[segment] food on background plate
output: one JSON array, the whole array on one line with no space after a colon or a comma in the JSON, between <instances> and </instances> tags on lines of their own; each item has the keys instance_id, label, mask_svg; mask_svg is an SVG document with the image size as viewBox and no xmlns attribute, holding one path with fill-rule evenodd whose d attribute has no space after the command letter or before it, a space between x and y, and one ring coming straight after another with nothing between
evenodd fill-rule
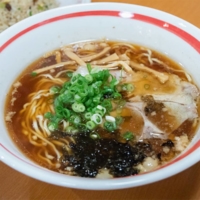
<instances>
[{"instance_id":1,"label":"food on background plate","mask_svg":"<svg viewBox=\"0 0 200 200\"><path fill-rule=\"evenodd\" d=\"M24 19L38 13L54 8L58 7L58 4L56 0L0 0L0 33L9 27L23 19Z\"/></svg>"},{"instance_id":2,"label":"food on background plate","mask_svg":"<svg viewBox=\"0 0 200 200\"><path fill-rule=\"evenodd\" d=\"M18 78L13 85L8 96L5 111L5 118L7 126L12 138L23 152L35 162L47 168L61 173L75 176L104 178L129 176L151 171L164 165L180 154L186 148L193 137L198 126L199 108L199 91L189 74L176 63L163 55L148 48L127 43L107 40L100 41L78 42L47 53L28 67Z\"/></svg>"}]
</instances>

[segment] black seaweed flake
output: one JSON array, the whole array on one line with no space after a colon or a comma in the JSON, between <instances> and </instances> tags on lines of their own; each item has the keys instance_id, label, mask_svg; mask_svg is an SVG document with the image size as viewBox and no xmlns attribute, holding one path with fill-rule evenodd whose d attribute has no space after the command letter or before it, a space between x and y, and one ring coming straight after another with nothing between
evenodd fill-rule
<instances>
[{"instance_id":1,"label":"black seaweed flake","mask_svg":"<svg viewBox=\"0 0 200 200\"><path fill-rule=\"evenodd\" d=\"M74 171L78 176L85 177L96 177L100 169L105 168L109 170L110 174L116 177L121 177L133 175L140 173L134 166L138 165L138 164L143 162L143 161L146 156L140 151L138 147L132 147L128 142L124 143L119 142L115 140L107 138L95 140L92 139L85 134L79 134L76 139L76 144L72 143L70 145L71 150L71 154L64 150L62 159L61 160L63 170L67 167L72 167Z\"/></svg>"}]
</instances>

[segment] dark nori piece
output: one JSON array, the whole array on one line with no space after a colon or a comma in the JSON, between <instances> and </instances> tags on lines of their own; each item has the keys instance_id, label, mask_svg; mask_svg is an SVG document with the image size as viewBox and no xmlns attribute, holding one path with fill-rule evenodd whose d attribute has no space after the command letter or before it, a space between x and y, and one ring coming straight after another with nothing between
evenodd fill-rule
<instances>
[{"instance_id":1,"label":"dark nori piece","mask_svg":"<svg viewBox=\"0 0 200 200\"><path fill-rule=\"evenodd\" d=\"M76 137L76 143L70 143L71 151L63 150L63 155L61 159L62 167L64 169L67 167L72 167L74 172L79 176L84 177L95 177L98 173L99 169L107 168L111 174L115 177L122 177L131 175L138 174L139 171L133 167L142 162L146 156L143 151L146 147L149 152L150 144L137 144L133 146L127 142L123 143L109 138L103 138L95 140L90 138L86 133L79 133Z\"/></svg>"}]
</instances>

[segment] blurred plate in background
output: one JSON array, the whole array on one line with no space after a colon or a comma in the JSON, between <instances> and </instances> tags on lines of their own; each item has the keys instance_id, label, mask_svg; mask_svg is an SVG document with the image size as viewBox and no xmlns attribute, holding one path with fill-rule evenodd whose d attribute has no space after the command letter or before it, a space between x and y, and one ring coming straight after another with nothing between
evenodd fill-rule
<instances>
[{"instance_id":1,"label":"blurred plate in background","mask_svg":"<svg viewBox=\"0 0 200 200\"><path fill-rule=\"evenodd\" d=\"M58 4L61 6L65 6L74 4L85 3L89 3L92 1L88 0L57 0Z\"/></svg>"}]
</instances>

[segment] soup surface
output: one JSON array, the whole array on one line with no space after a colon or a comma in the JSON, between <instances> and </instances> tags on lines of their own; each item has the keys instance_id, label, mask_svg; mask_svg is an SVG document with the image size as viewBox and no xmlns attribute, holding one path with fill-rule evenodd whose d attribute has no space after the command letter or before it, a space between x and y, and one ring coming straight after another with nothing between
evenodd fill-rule
<instances>
[{"instance_id":1,"label":"soup surface","mask_svg":"<svg viewBox=\"0 0 200 200\"><path fill-rule=\"evenodd\" d=\"M105 40L75 43L47 53L28 67L17 79L10 90L5 107L5 120L12 138L23 152L34 161L43 166L58 172L75 176L105 178L129 176L150 171L162 166L180 154L188 145L198 125L199 90L192 80L189 74L182 69L179 65L159 53L147 48L127 43L110 41Z\"/></svg>"}]
</instances>

